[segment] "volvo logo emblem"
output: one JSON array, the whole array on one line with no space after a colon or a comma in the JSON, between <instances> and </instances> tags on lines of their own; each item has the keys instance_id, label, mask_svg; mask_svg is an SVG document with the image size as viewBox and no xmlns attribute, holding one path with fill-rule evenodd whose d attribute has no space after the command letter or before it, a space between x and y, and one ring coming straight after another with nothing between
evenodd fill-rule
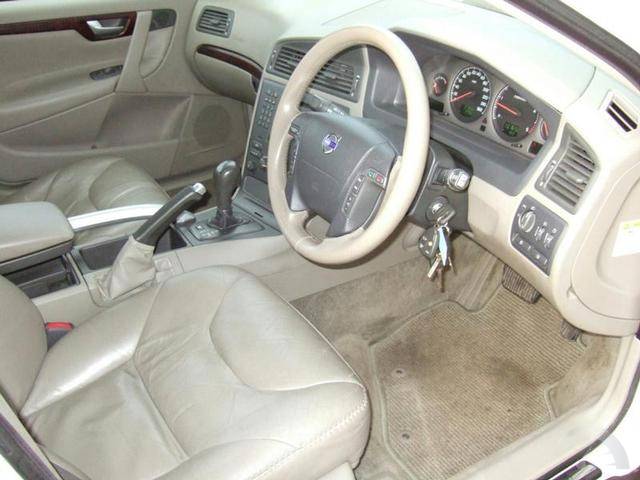
<instances>
[{"instance_id":1,"label":"volvo logo emblem","mask_svg":"<svg viewBox=\"0 0 640 480\"><path fill-rule=\"evenodd\" d=\"M322 149L324 154L330 154L334 152L338 147L342 137L340 137L335 134L327 134L322 141Z\"/></svg>"}]
</instances>

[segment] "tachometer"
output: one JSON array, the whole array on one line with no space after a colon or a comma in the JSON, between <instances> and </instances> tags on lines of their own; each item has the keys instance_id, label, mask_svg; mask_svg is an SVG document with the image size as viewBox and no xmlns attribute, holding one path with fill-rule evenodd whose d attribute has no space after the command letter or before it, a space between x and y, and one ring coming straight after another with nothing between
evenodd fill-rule
<instances>
[{"instance_id":1,"label":"tachometer","mask_svg":"<svg viewBox=\"0 0 640 480\"><path fill-rule=\"evenodd\" d=\"M450 94L450 106L455 116L460 120L467 123L477 120L485 113L491 94L491 87L490 82L485 72L479 68L475 67L467 67L458 73L453 82Z\"/></svg>"},{"instance_id":2,"label":"tachometer","mask_svg":"<svg viewBox=\"0 0 640 480\"><path fill-rule=\"evenodd\" d=\"M514 89L509 86L505 86L497 95L493 107L493 121L496 132L503 139L510 142L517 142L527 137L534 129L538 121L538 113L536 109L532 107L526 99L518 94Z\"/></svg>"}]
</instances>

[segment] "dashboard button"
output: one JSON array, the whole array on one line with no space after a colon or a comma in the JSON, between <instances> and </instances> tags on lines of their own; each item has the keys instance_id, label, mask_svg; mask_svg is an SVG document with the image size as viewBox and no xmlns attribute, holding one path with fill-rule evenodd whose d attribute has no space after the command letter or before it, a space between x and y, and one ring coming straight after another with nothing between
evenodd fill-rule
<instances>
[{"instance_id":1,"label":"dashboard button","mask_svg":"<svg viewBox=\"0 0 640 480\"><path fill-rule=\"evenodd\" d=\"M520 215L518 222L518 226L523 232L528 233L533 229L536 223L536 214L531 210L529 210Z\"/></svg>"}]
</instances>

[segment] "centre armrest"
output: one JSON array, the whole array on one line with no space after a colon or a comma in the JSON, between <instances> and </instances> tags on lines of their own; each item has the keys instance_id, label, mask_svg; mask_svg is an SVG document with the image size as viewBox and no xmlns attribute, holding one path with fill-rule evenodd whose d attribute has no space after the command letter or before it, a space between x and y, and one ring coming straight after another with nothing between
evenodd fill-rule
<instances>
[{"instance_id":1,"label":"centre armrest","mask_svg":"<svg viewBox=\"0 0 640 480\"><path fill-rule=\"evenodd\" d=\"M65 216L57 206L47 202L27 202L23 203L0 205L0 223L3 227L0 232L0 273L5 273L27 267L56 257L68 252L71 248L74 236L74 232Z\"/></svg>"}]
</instances>

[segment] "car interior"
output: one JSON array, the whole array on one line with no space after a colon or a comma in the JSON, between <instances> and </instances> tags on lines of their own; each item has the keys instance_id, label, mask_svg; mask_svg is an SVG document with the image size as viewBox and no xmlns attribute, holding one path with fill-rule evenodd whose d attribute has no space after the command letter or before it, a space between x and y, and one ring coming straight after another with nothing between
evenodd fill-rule
<instances>
[{"instance_id":1,"label":"car interior","mask_svg":"<svg viewBox=\"0 0 640 480\"><path fill-rule=\"evenodd\" d=\"M77 480L128 479L301 479L348 480L552 478L603 439L620 418L638 381L640 301L640 89L609 62L519 10L484 0L273 0L17 0L0 3L0 450L22 478Z\"/></svg>"}]
</instances>

